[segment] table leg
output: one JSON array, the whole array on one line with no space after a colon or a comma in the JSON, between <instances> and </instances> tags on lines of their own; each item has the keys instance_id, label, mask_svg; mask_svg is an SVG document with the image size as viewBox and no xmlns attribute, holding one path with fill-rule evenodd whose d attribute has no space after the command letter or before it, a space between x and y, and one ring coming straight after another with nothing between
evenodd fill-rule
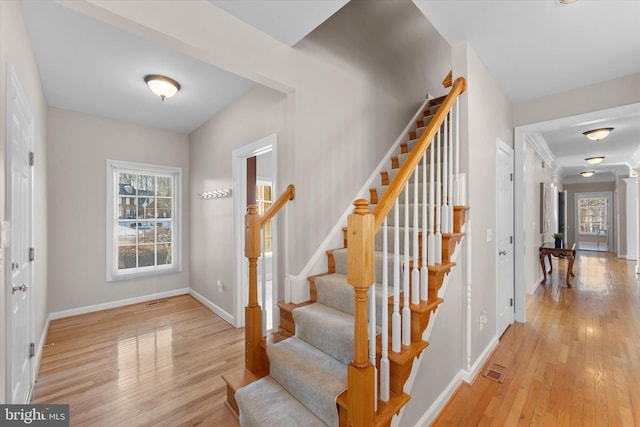
<instances>
[{"instance_id":1,"label":"table leg","mask_svg":"<svg viewBox=\"0 0 640 427\"><path fill-rule=\"evenodd\" d=\"M549 263L549 273L552 273L553 269L552 264L552 255L553 254L549 253L547 255Z\"/></svg>"},{"instance_id":2,"label":"table leg","mask_svg":"<svg viewBox=\"0 0 640 427\"><path fill-rule=\"evenodd\" d=\"M570 282L570 277L575 275L572 272L574 260L574 256L572 254L567 256L568 260L568 264L566 278L567 287L571 289L572 286Z\"/></svg>"},{"instance_id":3,"label":"table leg","mask_svg":"<svg viewBox=\"0 0 640 427\"><path fill-rule=\"evenodd\" d=\"M539 257L541 266L544 276L543 281L540 283L545 284L546 282L547 276L547 272L544 260L545 256L545 254L541 252Z\"/></svg>"}]
</instances>

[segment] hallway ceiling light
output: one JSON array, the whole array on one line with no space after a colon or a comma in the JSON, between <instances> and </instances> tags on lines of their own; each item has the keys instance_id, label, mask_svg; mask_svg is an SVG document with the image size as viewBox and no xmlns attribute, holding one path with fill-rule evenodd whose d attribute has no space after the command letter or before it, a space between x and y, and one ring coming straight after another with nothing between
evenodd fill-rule
<instances>
[{"instance_id":1,"label":"hallway ceiling light","mask_svg":"<svg viewBox=\"0 0 640 427\"><path fill-rule=\"evenodd\" d=\"M590 139L590 140L597 141L601 140L607 137L614 128L610 127L606 127L608 128L601 128L590 130L582 133L586 136L586 137Z\"/></svg>"},{"instance_id":2,"label":"hallway ceiling light","mask_svg":"<svg viewBox=\"0 0 640 427\"><path fill-rule=\"evenodd\" d=\"M578 0L560 0L558 1L562 4L569 4L573 3Z\"/></svg>"},{"instance_id":3,"label":"hallway ceiling light","mask_svg":"<svg viewBox=\"0 0 640 427\"><path fill-rule=\"evenodd\" d=\"M594 157L589 157L585 159L589 164L593 165L597 165L601 163L605 158L605 156L592 156Z\"/></svg>"},{"instance_id":4,"label":"hallway ceiling light","mask_svg":"<svg viewBox=\"0 0 640 427\"><path fill-rule=\"evenodd\" d=\"M148 75L144 77L144 80L152 91L157 95L161 97L162 101L176 94L181 88L180 84L176 81L168 77L160 75Z\"/></svg>"},{"instance_id":5,"label":"hallway ceiling light","mask_svg":"<svg viewBox=\"0 0 640 427\"><path fill-rule=\"evenodd\" d=\"M594 175L595 173L595 171L583 171L580 173L583 177L588 178Z\"/></svg>"}]
</instances>

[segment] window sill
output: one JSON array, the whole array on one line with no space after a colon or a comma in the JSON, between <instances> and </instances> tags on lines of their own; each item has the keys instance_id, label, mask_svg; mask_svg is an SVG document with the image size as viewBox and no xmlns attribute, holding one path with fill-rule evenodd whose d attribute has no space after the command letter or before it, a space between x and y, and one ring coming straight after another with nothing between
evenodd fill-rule
<instances>
[{"instance_id":1,"label":"window sill","mask_svg":"<svg viewBox=\"0 0 640 427\"><path fill-rule=\"evenodd\" d=\"M158 276L162 276L174 274L182 272L182 269L177 267L172 267L170 268L156 269L144 271L139 271L127 273L121 273L116 275L112 274L107 274L107 282L118 282L138 279Z\"/></svg>"}]
</instances>

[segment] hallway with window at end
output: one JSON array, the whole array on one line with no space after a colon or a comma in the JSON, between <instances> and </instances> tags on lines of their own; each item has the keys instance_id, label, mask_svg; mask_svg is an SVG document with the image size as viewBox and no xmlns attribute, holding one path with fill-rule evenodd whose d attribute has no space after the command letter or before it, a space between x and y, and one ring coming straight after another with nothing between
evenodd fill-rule
<instances>
[{"instance_id":1,"label":"hallway with window at end","mask_svg":"<svg viewBox=\"0 0 640 427\"><path fill-rule=\"evenodd\" d=\"M486 364L497 363L510 369L503 384L482 377L484 367L472 385L462 384L432 426L640 426L640 282L635 273L635 262L618 259L611 253L579 251L574 269L576 275L572 289L565 286L566 261L555 259L552 277L546 286L539 286L534 294L527 297L527 324L515 323L504 333L499 345Z\"/></svg>"}]
</instances>

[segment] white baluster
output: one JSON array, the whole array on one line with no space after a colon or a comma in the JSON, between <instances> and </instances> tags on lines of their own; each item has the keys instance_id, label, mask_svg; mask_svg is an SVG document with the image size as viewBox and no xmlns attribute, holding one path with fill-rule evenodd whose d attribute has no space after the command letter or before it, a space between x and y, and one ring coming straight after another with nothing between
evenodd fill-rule
<instances>
[{"instance_id":1,"label":"white baluster","mask_svg":"<svg viewBox=\"0 0 640 427\"><path fill-rule=\"evenodd\" d=\"M368 297L369 305L369 358L374 370L374 378L377 378L376 357L376 300L375 283L369 287ZM377 410L377 385L374 381L374 410Z\"/></svg>"},{"instance_id":2,"label":"white baluster","mask_svg":"<svg viewBox=\"0 0 640 427\"><path fill-rule=\"evenodd\" d=\"M436 149L434 145L438 143L440 136L440 130L437 131L437 136L431 144L430 149L430 166L429 197L429 202L428 209L429 221L428 244L428 265L432 266L435 265L435 234L434 236L435 228L434 220L435 198L435 180L434 176L435 166L435 151Z\"/></svg>"},{"instance_id":3,"label":"white baluster","mask_svg":"<svg viewBox=\"0 0 640 427\"><path fill-rule=\"evenodd\" d=\"M412 260L413 264L411 280L411 303L418 306L420 299L420 285L419 254L419 220L418 216L419 210L419 199L418 195L419 177L419 167L416 167L414 174L414 179L413 216L414 214L413 223L413 256Z\"/></svg>"},{"instance_id":4,"label":"white baluster","mask_svg":"<svg viewBox=\"0 0 640 427\"><path fill-rule=\"evenodd\" d=\"M381 324L382 328L381 339L380 381L380 399L386 403L389 399L390 377L389 371L388 346L388 336L389 332L388 317L388 257L387 218L385 218L383 224L382 233L383 231L383 255L382 288L382 303Z\"/></svg>"},{"instance_id":5,"label":"white baluster","mask_svg":"<svg viewBox=\"0 0 640 427\"><path fill-rule=\"evenodd\" d=\"M262 337L266 336L267 326L267 313L266 280L265 240L265 231L263 227L261 230L261 251L262 249L261 257L262 273L261 271L262 305Z\"/></svg>"},{"instance_id":6,"label":"white baluster","mask_svg":"<svg viewBox=\"0 0 640 427\"><path fill-rule=\"evenodd\" d=\"M405 208L404 223L404 255L403 253L404 263L403 275L404 283L403 281L404 303L402 313L402 344L407 346L410 345L410 331L411 315L409 305L409 299L410 291L409 287L410 271L410 263L409 242L410 238L409 229L409 183L407 182L404 191Z\"/></svg>"},{"instance_id":7,"label":"white baluster","mask_svg":"<svg viewBox=\"0 0 640 427\"><path fill-rule=\"evenodd\" d=\"M460 151L459 142L459 104L456 99L455 106L455 172L454 170L455 175L454 177L455 185L454 187L456 192L455 197L455 205L462 205L461 194L461 190L460 186L461 184L459 174Z\"/></svg>"},{"instance_id":8,"label":"white baluster","mask_svg":"<svg viewBox=\"0 0 640 427\"><path fill-rule=\"evenodd\" d=\"M441 210L441 230L444 234L449 232L448 215L447 209L448 184L448 144L449 140L448 125L448 115L444 119L443 127L444 131L443 136L442 159L442 204L440 208Z\"/></svg>"},{"instance_id":9,"label":"white baluster","mask_svg":"<svg viewBox=\"0 0 640 427\"><path fill-rule=\"evenodd\" d=\"M400 294L400 270L399 229L400 225L399 218L399 211L398 200L396 200L394 207L394 274L393 278L394 292L393 306L392 323L392 352L399 353L401 349L401 320L399 308Z\"/></svg>"},{"instance_id":10,"label":"white baluster","mask_svg":"<svg viewBox=\"0 0 640 427\"><path fill-rule=\"evenodd\" d=\"M436 167L436 193L435 224L435 264L441 264L442 260L442 246L441 223L441 183L442 185L441 176L441 160L442 162L441 153L442 135L439 131L438 136L438 143L436 153L437 160Z\"/></svg>"},{"instance_id":11,"label":"white baluster","mask_svg":"<svg viewBox=\"0 0 640 427\"><path fill-rule=\"evenodd\" d=\"M423 156L423 165L422 188L422 197L421 201L422 207L422 262L420 276L421 281L420 290L420 298L423 302L428 300L428 279L427 256L427 237L428 233L427 226L427 176L426 172L427 166L427 155L426 152Z\"/></svg>"},{"instance_id":12,"label":"white baluster","mask_svg":"<svg viewBox=\"0 0 640 427\"><path fill-rule=\"evenodd\" d=\"M448 160L449 158L448 175L448 180L449 184L448 186L447 207L448 225L447 229L449 233L453 233L453 215L454 211L453 206L453 190L454 186L453 177L453 164L454 160L453 155L453 151L454 145L452 127L452 115L451 111L448 115L449 119L448 121L449 127L449 142L448 146L449 150Z\"/></svg>"}]
</instances>

